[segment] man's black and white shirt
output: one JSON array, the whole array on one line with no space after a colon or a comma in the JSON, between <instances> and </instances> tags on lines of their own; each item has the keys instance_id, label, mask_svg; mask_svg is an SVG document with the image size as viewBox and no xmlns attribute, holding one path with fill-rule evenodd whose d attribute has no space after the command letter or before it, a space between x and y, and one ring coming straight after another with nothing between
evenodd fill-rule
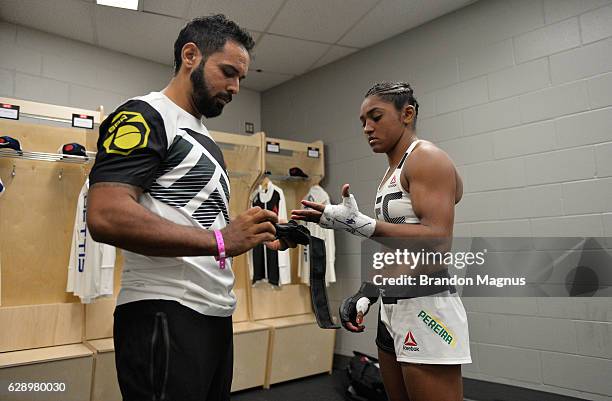
<instances>
[{"instance_id":1,"label":"man's black and white shirt","mask_svg":"<svg viewBox=\"0 0 612 401\"><path fill-rule=\"evenodd\" d=\"M160 92L154 92L147 95L131 99L118 108L101 124L96 161L90 175L90 185L102 182L119 182L141 187L144 191L138 202L152 212L175 223L210 230L224 228L229 222L230 185L222 153L200 120L185 111ZM235 309L236 299L233 291L234 277L230 258L222 271L213 256L189 257L150 257L124 250L125 260L122 275L122 284L117 305L147 299L174 300L203 314L217 316L230 316Z\"/></svg>"}]
</instances>

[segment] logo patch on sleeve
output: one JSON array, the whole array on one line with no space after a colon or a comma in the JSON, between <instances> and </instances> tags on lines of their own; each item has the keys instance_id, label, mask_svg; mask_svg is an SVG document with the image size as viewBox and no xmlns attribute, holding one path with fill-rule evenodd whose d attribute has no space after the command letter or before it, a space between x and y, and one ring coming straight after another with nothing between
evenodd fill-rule
<instances>
[{"instance_id":1,"label":"logo patch on sleeve","mask_svg":"<svg viewBox=\"0 0 612 401\"><path fill-rule=\"evenodd\" d=\"M138 112L123 111L115 115L108 130L108 135L102 144L108 154L113 154L128 155L132 152L137 149L145 148L147 145L150 129L142 114Z\"/></svg>"}]
</instances>

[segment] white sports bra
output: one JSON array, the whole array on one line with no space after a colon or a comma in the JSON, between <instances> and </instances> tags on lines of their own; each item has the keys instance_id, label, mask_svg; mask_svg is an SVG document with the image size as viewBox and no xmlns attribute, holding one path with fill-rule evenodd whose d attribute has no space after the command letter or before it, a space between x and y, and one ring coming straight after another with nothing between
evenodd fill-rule
<instances>
[{"instance_id":1,"label":"white sports bra","mask_svg":"<svg viewBox=\"0 0 612 401\"><path fill-rule=\"evenodd\" d=\"M391 176L385 182L380 184L377 191L375 205L375 219L396 224L402 224L407 223L411 224L420 223L420 221L413 211L410 194L402 187L400 179L402 168L406 160L417 144L420 140L415 140L406 151L400 162ZM389 171L389 167L384 174L383 179Z\"/></svg>"}]
</instances>

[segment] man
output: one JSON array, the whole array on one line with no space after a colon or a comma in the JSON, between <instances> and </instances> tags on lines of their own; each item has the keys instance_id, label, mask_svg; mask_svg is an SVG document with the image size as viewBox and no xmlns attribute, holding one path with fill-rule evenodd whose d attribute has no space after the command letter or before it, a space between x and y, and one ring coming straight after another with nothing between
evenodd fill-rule
<instances>
[{"instance_id":1,"label":"man","mask_svg":"<svg viewBox=\"0 0 612 401\"><path fill-rule=\"evenodd\" d=\"M202 123L201 117L211 118L220 115L224 107L239 91L240 81L246 76L254 43L249 33L220 14L191 21L181 31L174 45L175 75L164 90L132 99L122 105L101 124L96 161L90 175L87 220L93 239L122 248L125 256L122 283L114 316L114 338L118 378L124 400L228 400L232 377L233 351L231 317L236 301L233 291L234 278L230 259L266 241L274 249L286 248L286 244L274 241L277 216L272 212L253 207L229 222L229 182L222 153Z\"/></svg>"}]
</instances>

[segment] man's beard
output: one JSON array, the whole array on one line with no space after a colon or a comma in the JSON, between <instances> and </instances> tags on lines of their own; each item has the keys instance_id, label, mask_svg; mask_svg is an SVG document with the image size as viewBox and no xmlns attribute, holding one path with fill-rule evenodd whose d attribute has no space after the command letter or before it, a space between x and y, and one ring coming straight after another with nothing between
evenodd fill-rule
<instances>
[{"instance_id":1,"label":"man's beard","mask_svg":"<svg viewBox=\"0 0 612 401\"><path fill-rule=\"evenodd\" d=\"M220 93L216 96L211 96L204 74L204 61L202 61L198 67L193 71L190 77L192 85L192 99L195 106L199 113L208 118L219 116L222 112L223 108L225 104L218 99L221 98L228 103L231 101L231 95L226 93Z\"/></svg>"}]
</instances>

